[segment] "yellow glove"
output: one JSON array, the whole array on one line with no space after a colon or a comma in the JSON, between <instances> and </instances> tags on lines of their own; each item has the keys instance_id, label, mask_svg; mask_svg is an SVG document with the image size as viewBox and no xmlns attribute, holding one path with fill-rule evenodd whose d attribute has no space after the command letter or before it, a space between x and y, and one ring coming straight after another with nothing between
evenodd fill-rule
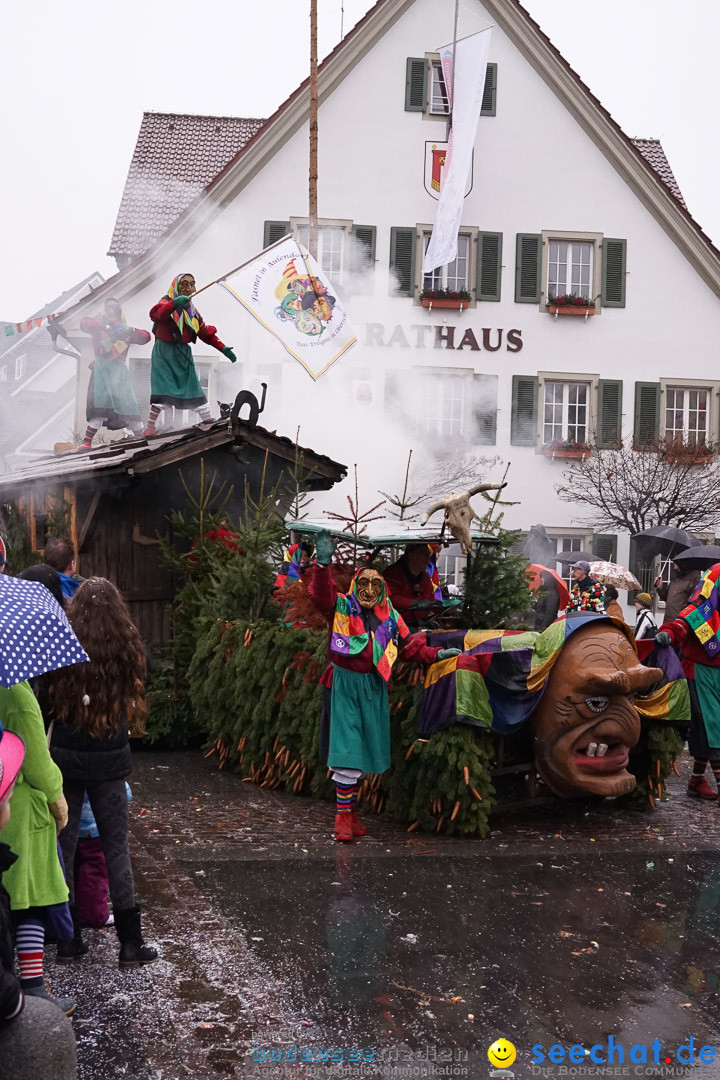
<instances>
[{"instance_id":1,"label":"yellow glove","mask_svg":"<svg viewBox=\"0 0 720 1080\"><path fill-rule=\"evenodd\" d=\"M68 812L67 803L65 798L62 794L57 801L52 803L48 803L48 808L56 822L57 826L57 832L59 833L64 829L68 822Z\"/></svg>"}]
</instances>

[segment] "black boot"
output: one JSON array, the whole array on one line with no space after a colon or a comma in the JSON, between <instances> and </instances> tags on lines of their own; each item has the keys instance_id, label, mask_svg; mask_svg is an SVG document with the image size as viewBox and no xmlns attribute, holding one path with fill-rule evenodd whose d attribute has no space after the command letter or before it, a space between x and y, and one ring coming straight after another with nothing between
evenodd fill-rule
<instances>
[{"instance_id":1,"label":"black boot","mask_svg":"<svg viewBox=\"0 0 720 1080\"><path fill-rule=\"evenodd\" d=\"M158 959L158 954L157 950L144 944L142 937L140 909L136 907L122 910L114 909L115 926L121 945L119 956L119 964L121 968L137 967L142 964L150 963Z\"/></svg>"},{"instance_id":2,"label":"black boot","mask_svg":"<svg viewBox=\"0 0 720 1080\"><path fill-rule=\"evenodd\" d=\"M70 903L69 907L73 922L74 934L72 941L57 942L57 954L56 958L59 963L65 963L70 962L87 954L89 947L87 943L82 939L80 912L77 903Z\"/></svg>"}]
</instances>

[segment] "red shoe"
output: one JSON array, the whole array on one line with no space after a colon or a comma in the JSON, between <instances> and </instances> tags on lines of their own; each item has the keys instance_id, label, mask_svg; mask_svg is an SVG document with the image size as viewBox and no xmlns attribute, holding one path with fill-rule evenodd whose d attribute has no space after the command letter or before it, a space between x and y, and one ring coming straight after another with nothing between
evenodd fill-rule
<instances>
[{"instance_id":1,"label":"red shoe","mask_svg":"<svg viewBox=\"0 0 720 1080\"><path fill-rule=\"evenodd\" d=\"M92 441L87 440L83 440L78 446L78 450L90 450L92 447Z\"/></svg>"},{"instance_id":2,"label":"red shoe","mask_svg":"<svg viewBox=\"0 0 720 1080\"><path fill-rule=\"evenodd\" d=\"M336 840L344 842L351 842L353 839L353 831L351 818L351 814L347 811L341 811L336 814L334 835Z\"/></svg>"},{"instance_id":3,"label":"red shoe","mask_svg":"<svg viewBox=\"0 0 720 1080\"><path fill-rule=\"evenodd\" d=\"M703 778L695 783L691 781L688 786L687 792L688 796L708 800L716 800L720 798L720 793L712 789L708 782Z\"/></svg>"},{"instance_id":4,"label":"red shoe","mask_svg":"<svg viewBox=\"0 0 720 1080\"><path fill-rule=\"evenodd\" d=\"M366 832L366 828L362 822L358 817L356 812L354 810L350 813L352 833L353 837L365 836Z\"/></svg>"},{"instance_id":5,"label":"red shoe","mask_svg":"<svg viewBox=\"0 0 720 1080\"><path fill-rule=\"evenodd\" d=\"M153 436L157 434L155 426L148 426L143 432L143 437Z\"/></svg>"}]
</instances>

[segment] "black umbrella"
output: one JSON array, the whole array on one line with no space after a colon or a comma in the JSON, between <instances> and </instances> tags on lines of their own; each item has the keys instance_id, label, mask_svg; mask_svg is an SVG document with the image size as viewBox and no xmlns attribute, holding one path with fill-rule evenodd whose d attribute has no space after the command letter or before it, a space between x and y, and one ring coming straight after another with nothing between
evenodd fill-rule
<instances>
[{"instance_id":1,"label":"black umbrella","mask_svg":"<svg viewBox=\"0 0 720 1080\"><path fill-rule=\"evenodd\" d=\"M676 552L697 546L701 543L691 532L666 525L658 525L634 534L634 539L640 542L644 554L651 555L661 554L671 556Z\"/></svg>"},{"instance_id":2,"label":"black umbrella","mask_svg":"<svg viewBox=\"0 0 720 1080\"><path fill-rule=\"evenodd\" d=\"M673 560L684 572L694 569L705 570L715 564L720 562L720 546L712 545L700 545L691 548L677 555Z\"/></svg>"},{"instance_id":3,"label":"black umbrella","mask_svg":"<svg viewBox=\"0 0 720 1080\"><path fill-rule=\"evenodd\" d=\"M589 563L597 560L597 555L583 551L573 551L566 550L557 553L555 560L564 564L573 563L580 561L586 561Z\"/></svg>"}]
</instances>

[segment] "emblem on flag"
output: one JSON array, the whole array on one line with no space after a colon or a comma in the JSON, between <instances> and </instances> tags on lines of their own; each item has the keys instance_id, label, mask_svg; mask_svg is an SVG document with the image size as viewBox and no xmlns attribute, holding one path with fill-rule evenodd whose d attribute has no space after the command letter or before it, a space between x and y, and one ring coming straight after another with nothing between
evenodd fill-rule
<instances>
[{"instance_id":1,"label":"emblem on flag","mask_svg":"<svg viewBox=\"0 0 720 1080\"><path fill-rule=\"evenodd\" d=\"M219 282L267 330L281 341L286 350L299 362L313 379L317 379L357 341L345 310L335 288L307 250L289 235L279 241Z\"/></svg>"},{"instance_id":2,"label":"emblem on flag","mask_svg":"<svg viewBox=\"0 0 720 1080\"><path fill-rule=\"evenodd\" d=\"M427 141L425 147L424 186L426 191L435 199L439 199L443 173L447 158L448 142L433 142ZM472 161L464 198L471 192L473 185L473 171Z\"/></svg>"}]
</instances>

